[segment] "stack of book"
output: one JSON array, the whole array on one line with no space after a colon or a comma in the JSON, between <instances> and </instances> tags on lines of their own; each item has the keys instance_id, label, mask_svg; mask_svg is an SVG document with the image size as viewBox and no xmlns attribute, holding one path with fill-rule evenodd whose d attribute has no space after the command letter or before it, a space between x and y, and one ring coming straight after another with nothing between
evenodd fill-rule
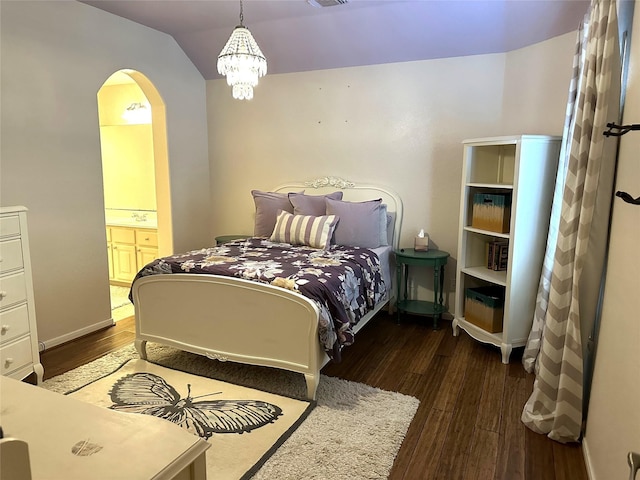
<instances>
[{"instance_id":1,"label":"stack of book","mask_svg":"<svg viewBox=\"0 0 640 480\"><path fill-rule=\"evenodd\" d=\"M496 271L506 270L508 262L508 253L509 245L507 240L496 240L487 243L487 268Z\"/></svg>"}]
</instances>

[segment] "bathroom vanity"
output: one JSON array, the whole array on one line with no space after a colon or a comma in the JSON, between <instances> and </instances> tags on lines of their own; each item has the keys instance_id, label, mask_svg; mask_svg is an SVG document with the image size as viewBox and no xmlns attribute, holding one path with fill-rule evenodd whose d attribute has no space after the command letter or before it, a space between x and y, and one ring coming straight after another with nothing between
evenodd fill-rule
<instances>
[{"instance_id":1,"label":"bathroom vanity","mask_svg":"<svg viewBox=\"0 0 640 480\"><path fill-rule=\"evenodd\" d=\"M106 218L106 229L107 247L109 262L109 277L110 283L116 285L129 286L138 271L145 265L158 257L158 244L157 223L154 212L150 215L145 212L128 212L126 216L110 214Z\"/></svg>"}]
</instances>

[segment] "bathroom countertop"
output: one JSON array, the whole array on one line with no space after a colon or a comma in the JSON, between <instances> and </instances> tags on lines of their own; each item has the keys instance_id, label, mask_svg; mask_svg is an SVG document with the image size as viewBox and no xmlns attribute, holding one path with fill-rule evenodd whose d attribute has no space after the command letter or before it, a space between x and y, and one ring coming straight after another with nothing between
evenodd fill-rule
<instances>
[{"instance_id":1,"label":"bathroom countertop","mask_svg":"<svg viewBox=\"0 0 640 480\"><path fill-rule=\"evenodd\" d=\"M126 219L122 218L112 219L106 218L106 225L109 226L132 227L137 228L142 228L157 229L157 222L152 220L138 221L134 219Z\"/></svg>"},{"instance_id":2,"label":"bathroom countertop","mask_svg":"<svg viewBox=\"0 0 640 480\"><path fill-rule=\"evenodd\" d=\"M146 210L118 209L105 209L105 215L106 225L108 226L157 229L157 215L156 211Z\"/></svg>"}]
</instances>

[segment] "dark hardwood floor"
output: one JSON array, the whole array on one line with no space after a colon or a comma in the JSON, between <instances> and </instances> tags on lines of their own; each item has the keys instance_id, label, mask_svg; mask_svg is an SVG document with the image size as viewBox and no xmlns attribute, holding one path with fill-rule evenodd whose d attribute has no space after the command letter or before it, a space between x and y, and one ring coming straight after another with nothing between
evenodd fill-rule
<instances>
[{"instance_id":1,"label":"dark hardwood floor","mask_svg":"<svg viewBox=\"0 0 640 480\"><path fill-rule=\"evenodd\" d=\"M502 364L498 349L476 342L463 332L459 337L452 337L450 323L443 320L441 329L433 331L427 318L409 317L398 326L394 318L383 312L359 333L354 345L344 350L342 363L326 365L322 374L337 377L411 395L420 400L420 405L402 445L389 478L393 480L441 479L560 480L588 480L580 444L563 445L530 431L519 421L522 409L532 390L533 376L525 372L520 362L521 349L515 349L509 365ZM46 379L77 367L131 343L135 333L133 318L118 321L115 326L43 352L41 356Z\"/></svg>"}]
</instances>

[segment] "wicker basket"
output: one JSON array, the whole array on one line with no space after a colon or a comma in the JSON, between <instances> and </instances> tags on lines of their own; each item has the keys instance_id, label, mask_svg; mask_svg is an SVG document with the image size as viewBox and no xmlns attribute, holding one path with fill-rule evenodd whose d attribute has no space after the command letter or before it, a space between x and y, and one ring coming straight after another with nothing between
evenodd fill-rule
<instances>
[{"instance_id":1,"label":"wicker basket","mask_svg":"<svg viewBox=\"0 0 640 480\"><path fill-rule=\"evenodd\" d=\"M509 232L510 217L511 211L511 194L488 194L478 193L473 195L472 223L471 227L494 232L505 233Z\"/></svg>"},{"instance_id":2,"label":"wicker basket","mask_svg":"<svg viewBox=\"0 0 640 480\"><path fill-rule=\"evenodd\" d=\"M465 310L464 315L466 320L488 332L493 333L501 332L503 327L504 303L504 288L491 286L489 287L467 288L465 291Z\"/></svg>"}]
</instances>

